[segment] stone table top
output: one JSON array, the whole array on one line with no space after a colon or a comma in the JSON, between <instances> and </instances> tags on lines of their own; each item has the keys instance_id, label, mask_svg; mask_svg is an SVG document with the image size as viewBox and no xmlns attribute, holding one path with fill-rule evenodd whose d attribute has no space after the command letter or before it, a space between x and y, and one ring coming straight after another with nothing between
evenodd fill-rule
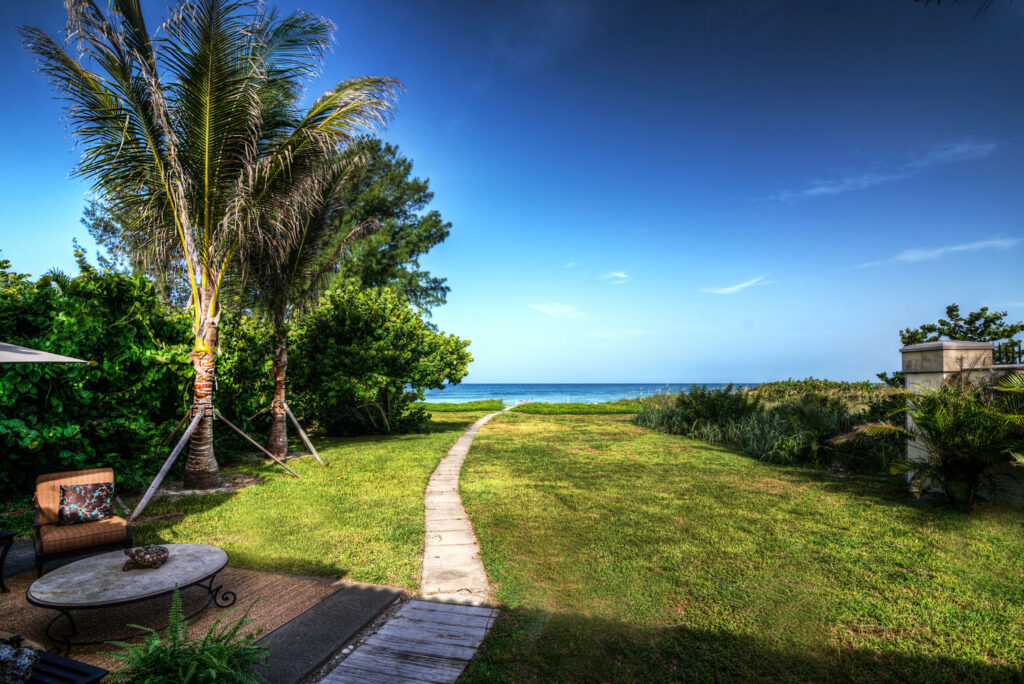
<instances>
[{"instance_id":1,"label":"stone table top","mask_svg":"<svg viewBox=\"0 0 1024 684\"><path fill-rule=\"evenodd\" d=\"M121 551L114 551L85 558L53 570L32 584L27 593L28 599L35 604L58 608L94 607L144 599L171 592L175 586L184 587L211 576L225 567L228 560L227 553L218 547L200 544L163 544L169 550L169 558L158 568L137 569L126 571L121 569L128 557Z\"/></svg>"}]
</instances>

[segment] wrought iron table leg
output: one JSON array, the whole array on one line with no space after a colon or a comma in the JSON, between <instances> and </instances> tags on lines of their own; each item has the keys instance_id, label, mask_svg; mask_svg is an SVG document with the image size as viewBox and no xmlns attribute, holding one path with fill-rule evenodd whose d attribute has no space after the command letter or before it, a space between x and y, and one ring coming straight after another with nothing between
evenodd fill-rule
<instances>
[{"instance_id":1,"label":"wrought iron table leg","mask_svg":"<svg viewBox=\"0 0 1024 684\"><path fill-rule=\"evenodd\" d=\"M69 655L73 642L70 640L77 635L77 626L69 610L63 608L47 625L45 632L46 636L54 643L62 648L62 653L65 657ZM66 617L71 628L70 632L61 634L60 636L55 635L52 630L54 626L62 617Z\"/></svg>"}]
</instances>

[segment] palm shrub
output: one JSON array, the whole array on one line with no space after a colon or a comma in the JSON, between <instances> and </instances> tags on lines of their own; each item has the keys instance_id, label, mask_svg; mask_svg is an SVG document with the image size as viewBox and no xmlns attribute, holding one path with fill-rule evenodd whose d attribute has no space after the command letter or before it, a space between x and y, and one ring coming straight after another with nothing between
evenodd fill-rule
<instances>
[{"instance_id":1,"label":"palm shrub","mask_svg":"<svg viewBox=\"0 0 1024 684\"><path fill-rule=\"evenodd\" d=\"M919 446L927 455L925 459L908 463L907 467L913 473L912 482L918 491L923 491L931 480L938 483L951 503L967 507L973 506L983 485L987 482L990 495L1000 489L991 479L993 468L1021 462L1020 452L1024 443L1024 417L1020 397L1024 390L1024 380L1013 374L996 387L991 387L982 381L974 381L962 374L950 378L938 387L923 389L917 393L903 392L903 410L910 419L909 428L883 421L859 425L837 441L843 442L862 437L885 437L899 434Z\"/></svg>"},{"instance_id":2,"label":"palm shrub","mask_svg":"<svg viewBox=\"0 0 1024 684\"><path fill-rule=\"evenodd\" d=\"M109 654L125 664L112 674L110 681L137 684L205 684L214 682L228 684L260 684L268 681L259 671L267 663L267 647L256 643L260 633L242 633L242 628L253 621L248 615L252 606L240 617L221 625L223 618L217 620L202 639L191 638L187 622L183 617L180 593L175 588L172 598L165 640L156 630L130 625L150 633L144 642L139 644L111 642L123 650Z\"/></svg>"}]
</instances>

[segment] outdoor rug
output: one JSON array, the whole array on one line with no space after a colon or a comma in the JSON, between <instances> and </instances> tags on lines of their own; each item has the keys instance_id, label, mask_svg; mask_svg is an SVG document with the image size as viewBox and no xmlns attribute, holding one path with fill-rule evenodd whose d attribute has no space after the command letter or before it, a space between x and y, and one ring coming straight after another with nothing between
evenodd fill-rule
<instances>
[{"instance_id":1,"label":"outdoor rug","mask_svg":"<svg viewBox=\"0 0 1024 684\"><path fill-rule=\"evenodd\" d=\"M217 577L217 583L236 594L237 600L231 608L223 609L213 605L189 622L190 635L202 637L213 622L227 615L225 622L239 617L255 602L249 615L253 620L242 632L258 631L265 635L283 625L328 597L340 588L324 581L227 567ZM166 626L170 603L170 596L121 607L73 611L77 629L76 641L118 640L133 630L125 625L133 624L162 629ZM35 571L30 571L4 580L12 592L0 594L0 631L18 634L47 648L56 646L46 635L46 625L57 615L57 611L36 607L27 602L24 594L35 578ZM69 657L108 669L115 669L120 663L104 654L116 649L110 645L74 646ZM193 586L182 593L183 612L188 615L206 602L209 593ZM67 630L67 622L63 618L55 625L54 632L61 633Z\"/></svg>"}]
</instances>

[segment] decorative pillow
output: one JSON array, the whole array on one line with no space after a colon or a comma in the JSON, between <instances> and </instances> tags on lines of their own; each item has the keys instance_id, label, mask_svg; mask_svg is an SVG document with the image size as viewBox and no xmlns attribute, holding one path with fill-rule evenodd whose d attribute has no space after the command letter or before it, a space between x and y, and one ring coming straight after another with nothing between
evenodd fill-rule
<instances>
[{"instance_id":1,"label":"decorative pillow","mask_svg":"<svg viewBox=\"0 0 1024 684\"><path fill-rule=\"evenodd\" d=\"M34 651L24 648L19 648L4 644L0 644L0 682L10 682L18 684L30 681L33 668L39 657Z\"/></svg>"},{"instance_id":2,"label":"decorative pillow","mask_svg":"<svg viewBox=\"0 0 1024 684\"><path fill-rule=\"evenodd\" d=\"M114 482L74 485L60 485L60 502L58 514L58 523L62 525L92 522L108 519L113 516Z\"/></svg>"}]
</instances>

